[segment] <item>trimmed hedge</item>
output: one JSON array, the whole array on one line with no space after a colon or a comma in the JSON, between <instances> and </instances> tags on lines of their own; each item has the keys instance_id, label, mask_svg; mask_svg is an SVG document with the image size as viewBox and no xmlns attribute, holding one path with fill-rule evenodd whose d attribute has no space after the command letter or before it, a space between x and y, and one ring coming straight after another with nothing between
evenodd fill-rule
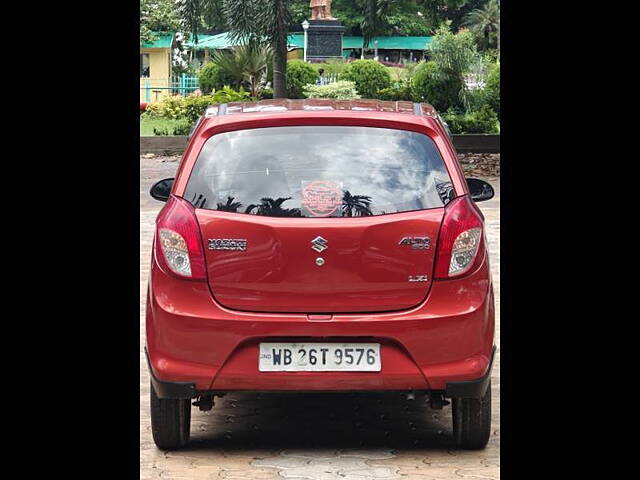
<instances>
[{"instance_id":1,"label":"trimmed hedge","mask_svg":"<svg viewBox=\"0 0 640 480\"><path fill-rule=\"evenodd\" d=\"M305 86L303 92L306 98L326 98L342 100L346 100L359 99L360 97L355 87L355 83L348 81L340 81L325 85L316 85L310 84Z\"/></svg>"},{"instance_id":2,"label":"trimmed hedge","mask_svg":"<svg viewBox=\"0 0 640 480\"><path fill-rule=\"evenodd\" d=\"M303 93L303 89L306 85L315 83L319 77L318 71L308 63L301 60L291 60L287 62L286 75L288 98L304 98Z\"/></svg>"},{"instance_id":3,"label":"trimmed hedge","mask_svg":"<svg viewBox=\"0 0 640 480\"><path fill-rule=\"evenodd\" d=\"M391 87L391 77L388 68L374 60L366 59L362 59L349 63L340 75L340 80L355 81L356 89L362 98L376 98L378 91Z\"/></svg>"}]
</instances>

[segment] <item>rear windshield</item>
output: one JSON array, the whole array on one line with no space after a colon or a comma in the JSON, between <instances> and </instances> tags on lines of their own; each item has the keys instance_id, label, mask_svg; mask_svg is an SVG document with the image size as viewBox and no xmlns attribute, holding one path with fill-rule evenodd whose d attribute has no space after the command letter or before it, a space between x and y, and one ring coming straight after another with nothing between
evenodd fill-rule
<instances>
[{"instance_id":1,"label":"rear windshield","mask_svg":"<svg viewBox=\"0 0 640 480\"><path fill-rule=\"evenodd\" d=\"M368 127L296 126L242 130L218 134L208 139L199 155L187 185L185 198L198 208L277 217L346 217L378 215L441 207L447 203L453 193L450 178L438 149L428 136L410 131Z\"/></svg>"}]
</instances>

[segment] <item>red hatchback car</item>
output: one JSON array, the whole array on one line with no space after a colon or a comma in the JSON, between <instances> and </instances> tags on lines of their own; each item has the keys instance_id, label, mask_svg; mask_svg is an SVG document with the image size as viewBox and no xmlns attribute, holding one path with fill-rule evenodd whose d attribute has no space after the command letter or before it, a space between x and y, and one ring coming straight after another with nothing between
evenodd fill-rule
<instances>
[{"instance_id":1,"label":"red hatchback car","mask_svg":"<svg viewBox=\"0 0 640 480\"><path fill-rule=\"evenodd\" d=\"M203 411L212 408L214 397L235 391L311 392L396 391L425 395L433 409L452 403L453 433L460 448L483 448L490 435L491 405L490 375L494 353L494 300L483 217L475 202L493 197L489 183L464 177L445 125L430 105L405 102L308 100L272 100L210 106L195 126L175 178L162 180L151 188L152 197L167 202L157 217L146 311L146 350L151 376L151 416L153 437L158 448L178 448L189 442L191 401Z\"/></svg>"}]
</instances>

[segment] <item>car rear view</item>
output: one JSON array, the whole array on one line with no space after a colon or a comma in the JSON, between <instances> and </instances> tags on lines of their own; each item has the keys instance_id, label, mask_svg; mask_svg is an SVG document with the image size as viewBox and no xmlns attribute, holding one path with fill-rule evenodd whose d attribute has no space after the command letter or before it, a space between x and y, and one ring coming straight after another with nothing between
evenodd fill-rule
<instances>
[{"instance_id":1,"label":"car rear view","mask_svg":"<svg viewBox=\"0 0 640 480\"><path fill-rule=\"evenodd\" d=\"M454 434L461 448L483 448L490 430L490 372L493 354L493 297L483 220L459 167L450 141L436 113L427 105L402 109L398 102L325 103L323 109L309 101L288 101L284 108L265 102L212 107L196 126L174 182L156 187L156 198L168 199L157 220L147 306L147 351L152 377L152 424L155 442L162 448L177 448L188 442L191 400L203 410L212 408L215 396L235 391L399 391L427 396L431 408L443 408L452 398Z\"/></svg>"}]
</instances>

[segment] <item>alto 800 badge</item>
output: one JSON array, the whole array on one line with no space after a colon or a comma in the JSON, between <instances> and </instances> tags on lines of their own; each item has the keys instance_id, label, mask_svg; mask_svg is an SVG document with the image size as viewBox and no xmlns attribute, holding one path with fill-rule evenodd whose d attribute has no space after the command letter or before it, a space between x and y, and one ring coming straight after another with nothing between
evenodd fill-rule
<instances>
[{"instance_id":1,"label":"alto 800 badge","mask_svg":"<svg viewBox=\"0 0 640 480\"><path fill-rule=\"evenodd\" d=\"M409 246L415 250L425 250L430 248L431 243L431 239L427 236L417 236L413 237L411 236L407 236L400 239L399 245L404 246Z\"/></svg>"}]
</instances>

